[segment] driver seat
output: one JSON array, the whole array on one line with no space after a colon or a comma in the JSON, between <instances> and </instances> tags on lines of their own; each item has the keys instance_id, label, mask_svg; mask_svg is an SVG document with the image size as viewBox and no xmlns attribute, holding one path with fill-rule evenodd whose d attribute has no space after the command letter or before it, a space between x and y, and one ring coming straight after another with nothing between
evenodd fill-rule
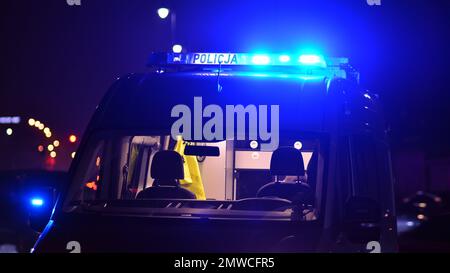
<instances>
[{"instance_id":1,"label":"driver seat","mask_svg":"<svg viewBox=\"0 0 450 273\"><path fill-rule=\"evenodd\" d=\"M154 180L153 185L150 187L143 190L137 195L137 199L196 199L196 195L186 189L180 187L179 180L184 178L184 173L183 160L180 154L174 151L158 151L153 158L151 168L151 176Z\"/></svg>"},{"instance_id":2,"label":"driver seat","mask_svg":"<svg viewBox=\"0 0 450 273\"><path fill-rule=\"evenodd\" d=\"M274 176L305 176L305 171L303 157L300 151L292 147L281 147L273 152L270 164L270 173ZM265 185L260 188L257 193L257 197L276 197L289 200L293 202L297 202L310 203L311 195L311 188L305 183L299 181L293 182L280 182L277 177L277 182L272 182Z\"/></svg>"}]
</instances>

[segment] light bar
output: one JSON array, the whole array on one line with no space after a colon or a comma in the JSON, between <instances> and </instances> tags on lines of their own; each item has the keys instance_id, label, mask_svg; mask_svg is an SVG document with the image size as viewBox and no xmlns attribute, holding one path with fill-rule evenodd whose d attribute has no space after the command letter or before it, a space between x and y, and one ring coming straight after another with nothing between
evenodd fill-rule
<instances>
[{"instance_id":1,"label":"light bar","mask_svg":"<svg viewBox=\"0 0 450 273\"><path fill-rule=\"evenodd\" d=\"M290 56L288 55L280 55L279 57L279 61L283 63L286 63L290 61Z\"/></svg>"},{"instance_id":2,"label":"light bar","mask_svg":"<svg viewBox=\"0 0 450 273\"><path fill-rule=\"evenodd\" d=\"M187 54L179 53L168 53L168 54L152 56L150 63L154 65L156 61L160 64L174 64L197 65L212 65L235 66L298 66L327 67L327 63L322 55L299 55L277 54L261 54L239 53L185 53Z\"/></svg>"},{"instance_id":3,"label":"light bar","mask_svg":"<svg viewBox=\"0 0 450 273\"><path fill-rule=\"evenodd\" d=\"M256 65L268 65L271 61L270 57L267 55L254 55L252 58L252 63Z\"/></svg>"}]
</instances>

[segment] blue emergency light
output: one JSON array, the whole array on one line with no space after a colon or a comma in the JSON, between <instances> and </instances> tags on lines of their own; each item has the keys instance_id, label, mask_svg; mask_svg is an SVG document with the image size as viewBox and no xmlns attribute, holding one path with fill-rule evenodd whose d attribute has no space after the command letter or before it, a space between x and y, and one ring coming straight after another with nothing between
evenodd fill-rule
<instances>
[{"instance_id":1,"label":"blue emergency light","mask_svg":"<svg viewBox=\"0 0 450 273\"><path fill-rule=\"evenodd\" d=\"M315 65L326 66L324 59L320 56L318 55L300 55L298 60L301 64L306 65Z\"/></svg>"},{"instance_id":2,"label":"blue emergency light","mask_svg":"<svg viewBox=\"0 0 450 273\"><path fill-rule=\"evenodd\" d=\"M164 64L168 65L172 64L193 65L201 65L205 66L209 65L238 66L301 66L320 67L327 68L329 61L332 65L337 59L340 64L349 62L346 58L338 58L327 60L321 55L313 54L306 54L294 55L285 54L235 53L178 53L155 53L150 56L150 64Z\"/></svg>"},{"instance_id":3,"label":"blue emergency light","mask_svg":"<svg viewBox=\"0 0 450 273\"><path fill-rule=\"evenodd\" d=\"M194 53L178 54L167 54L167 64L205 65L241 66L258 66L262 65L273 66L309 66L326 67L326 63L322 55L300 55L294 56L283 54L260 54L238 53Z\"/></svg>"},{"instance_id":4,"label":"blue emergency light","mask_svg":"<svg viewBox=\"0 0 450 273\"><path fill-rule=\"evenodd\" d=\"M216 70L218 66L227 67L227 71L253 70L262 71L278 71L305 76L337 77L341 77L345 78L347 76L348 58L325 58L321 55L315 54L287 54L243 53L175 53L151 53L148 65L152 67L162 68L163 67L183 67L185 66L196 67L200 70L210 70L212 66Z\"/></svg>"},{"instance_id":5,"label":"blue emergency light","mask_svg":"<svg viewBox=\"0 0 450 273\"><path fill-rule=\"evenodd\" d=\"M30 202L32 206L37 207L42 207L44 203L44 200L41 198L40 198L34 197L36 198L31 198Z\"/></svg>"}]
</instances>

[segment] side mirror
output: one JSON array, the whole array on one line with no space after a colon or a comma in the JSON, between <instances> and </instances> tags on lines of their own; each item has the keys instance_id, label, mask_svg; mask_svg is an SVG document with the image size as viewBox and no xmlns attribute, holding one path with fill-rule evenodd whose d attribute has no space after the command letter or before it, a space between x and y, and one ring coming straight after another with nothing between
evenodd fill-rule
<instances>
[{"instance_id":1,"label":"side mirror","mask_svg":"<svg viewBox=\"0 0 450 273\"><path fill-rule=\"evenodd\" d=\"M219 147L213 146L203 146L191 145L187 145L185 148L184 154L190 156L198 156L202 157L207 156L217 157L220 156L220 152Z\"/></svg>"},{"instance_id":2,"label":"side mirror","mask_svg":"<svg viewBox=\"0 0 450 273\"><path fill-rule=\"evenodd\" d=\"M344 210L344 232L346 233L348 240L354 243L366 243L372 241L379 241L380 236L381 209L378 202L369 198L357 196L352 197L346 202Z\"/></svg>"}]
</instances>

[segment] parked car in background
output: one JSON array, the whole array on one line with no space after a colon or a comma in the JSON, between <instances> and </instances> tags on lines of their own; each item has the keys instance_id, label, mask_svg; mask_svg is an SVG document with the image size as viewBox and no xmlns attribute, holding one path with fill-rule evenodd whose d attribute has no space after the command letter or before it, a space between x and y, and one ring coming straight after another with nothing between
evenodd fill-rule
<instances>
[{"instance_id":1,"label":"parked car in background","mask_svg":"<svg viewBox=\"0 0 450 273\"><path fill-rule=\"evenodd\" d=\"M418 191L415 195L403 199L398 206L398 221L399 247L401 252L450 252L450 192L431 193L422 191Z\"/></svg>"},{"instance_id":2,"label":"parked car in background","mask_svg":"<svg viewBox=\"0 0 450 273\"><path fill-rule=\"evenodd\" d=\"M23 170L19 171L6 171L0 172L0 252L29 252L38 236L41 227L45 225L48 221L60 187L65 178L65 172L55 172L39 170Z\"/></svg>"}]
</instances>

